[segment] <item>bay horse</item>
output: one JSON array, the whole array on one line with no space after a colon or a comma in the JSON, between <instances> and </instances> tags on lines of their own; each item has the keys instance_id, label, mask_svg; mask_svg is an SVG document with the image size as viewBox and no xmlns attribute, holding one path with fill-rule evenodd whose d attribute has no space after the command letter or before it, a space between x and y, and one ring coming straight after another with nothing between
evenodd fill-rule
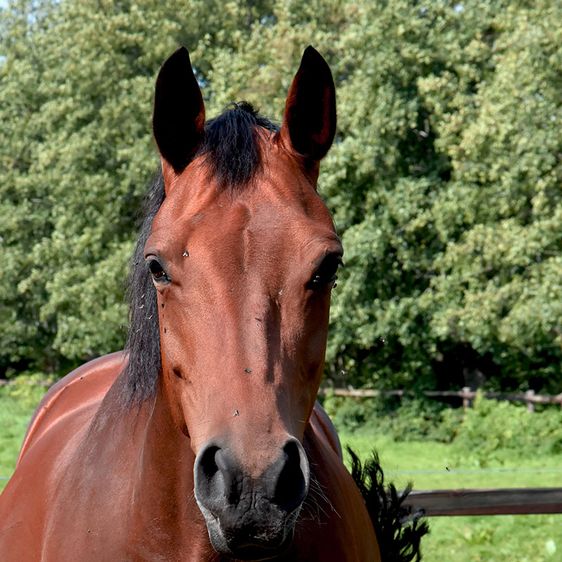
<instances>
[{"instance_id":1,"label":"bay horse","mask_svg":"<svg viewBox=\"0 0 562 562\"><path fill-rule=\"evenodd\" d=\"M186 49L180 48L161 66L156 85L152 128L161 159L161 174L151 189L146 216L134 256L130 284L130 326L126 351L96 359L78 368L51 388L40 404L27 431L15 471L0 500L0 558L3 562L126 561L189 561L264 560L320 562L374 562L381 560L376 536L362 497L344 465L336 431L316 400L324 364L330 297L343 250L329 213L316 190L320 162L333 143L336 125L335 89L330 69L319 53L308 46L288 92L281 127L276 127L243 102L206 123L203 99Z\"/></svg>"}]
</instances>

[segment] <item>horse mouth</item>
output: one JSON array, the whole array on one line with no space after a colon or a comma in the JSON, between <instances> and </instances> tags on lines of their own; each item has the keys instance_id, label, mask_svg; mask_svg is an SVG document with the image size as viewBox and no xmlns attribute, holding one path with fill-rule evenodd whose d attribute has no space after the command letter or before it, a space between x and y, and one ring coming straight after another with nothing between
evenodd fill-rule
<instances>
[{"instance_id":1,"label":"horse mouth","mask_svg":"<svg viewBox=\"0 0 562 562\"><path fill-rule=\"evenodd\" d=\"M217 553L237 560L262 561L274 559L284 554L290 547L293 540L294 526L269 528L263 525L232 530L224 530L221 525L219 519L212 517L206 521L210 542Z\"/></svg>"}]
</instances>

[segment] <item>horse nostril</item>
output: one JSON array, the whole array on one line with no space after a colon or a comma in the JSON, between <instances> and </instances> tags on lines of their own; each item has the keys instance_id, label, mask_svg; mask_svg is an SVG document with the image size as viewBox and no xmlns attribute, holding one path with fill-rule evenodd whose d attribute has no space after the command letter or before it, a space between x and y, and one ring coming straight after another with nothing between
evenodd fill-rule
<instances>
[{"instance_id":1,"label":"horse nostril","mask_svg":"<svg viewBox=\"0 0 562 562\"><path fill-rule=\"evenodd\" d=\"M226 517L241 517L249 508L249 502L256 502L252 510L261 511L271 509L277 512L279 517L294 513L303 502L308 491L309 477L308 461L303 448L298 440L292 438L285 443L277 460L258 479L252 479L244 472L243 467L228 448L222 448L214 444L207 444L199 453L195 461L194 473L195 479L195 496L201 508L220 518L225 525Z\"/></svg>"},{"instance_id":2,"label":"horse nostril","mask_svg":"<svg viewBox=\"0 0 562 562\"><path fill-rule=\"evenodd\" d=\"M289 513L293 511L299 507L305 499L308 489L308 462L302 445L295 439L287 442L283 448L283 454L278 464L279 471L273 495L273 502L285 511Z\"/></svg>"},{"instance_id":3,"label":"horse nostril","mask_svg":"<svg viewBox=\"0 0 562 562\"><path fill-rule=\"evenodd\" d=\"M198 455L197 464L198 472L207 479L212 479L219 469L216 458L217 454L221 449L217 446L208 446Z\"/></svg>"},{"instance_id":4,"label":"horse nostril","mask_svg":"<svg viewBox=\"0 0 562 562\"><path fill-rule=\"evenodd\" d=\"M221 472L217 463L217 457L221 450L220 447L213 445L207 445L196 457L194 469L195 482L194 489L196 498L200 504L204 505L209 509L214 510L215 504L219 498L223 496L225 484Z\"/></svg>"},{"instance_id":5,"label":"horse nostril","mask_svg":"<svg viewBox=\"0 0 562 562\"><path fill-rule=\"evenodd\" d=\"M207 445L197 456L195 463L195 494L198 501L213 510L221 509L228 505L235 505L239 502L241 490L240 491L241 480L239 470L230 454L225 450L215 445Z\"/></svg>"}]
</instances>

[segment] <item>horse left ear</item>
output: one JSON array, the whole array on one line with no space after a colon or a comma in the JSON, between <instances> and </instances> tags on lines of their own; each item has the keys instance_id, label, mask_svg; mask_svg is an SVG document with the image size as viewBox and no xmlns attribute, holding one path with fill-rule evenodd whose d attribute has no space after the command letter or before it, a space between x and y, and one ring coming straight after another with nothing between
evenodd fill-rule
<instances>
[{"instance_id":1,"label":"horse left ear","mask_svg":"<svg viewBox=\"0 0 562 562\"><path fill-rule=\"evenodd\" d=\"M300 66L294 78L288 93L280 135L284 145L305 159L308 165L317 164L327 153L334 139L336 127L336 106L335 87L330 69L324 58L310 45L304 52Z\"/></svg>"},{"instance_id":2,"label":"horse left ear","mask_svg":"<svg viewBox=\"0 0 562 562\"><path fill-rule=\"evenodd\" d=\"M205 113L203 98L192 68L188 51L183 46L170 56L165 62L159 72L156 84L153 119L153 133L163 161L164 175L167 176L166 163L170 165L176 175L182 172L193 157L199 147L204 135Z\"/></svg>"}]
</instances>

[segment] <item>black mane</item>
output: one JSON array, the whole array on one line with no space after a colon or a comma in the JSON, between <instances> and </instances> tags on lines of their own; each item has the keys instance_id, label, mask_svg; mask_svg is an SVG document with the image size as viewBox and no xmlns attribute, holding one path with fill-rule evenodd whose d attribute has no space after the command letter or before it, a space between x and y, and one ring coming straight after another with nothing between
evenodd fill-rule
<instances>
[{"instance_id":1,"label":"black mane","mask_svg":"<svg viewBox=\"0 0 562 562\"><path fill-rule=\"evenodd\" d=\"M153 221L165 198L163 177L160 173L151 185L145 202L144 217L130 268L128 292L129 310L129 328L126 346L129 358L125 371L124 399L126 403L142 401L154 395L161 366L160 343L156 291L144 260L144 247L151 231ZM250 183L262 165L259 141L257 133L259 127L273 132L279 130L273 123L258 114L250 104L243 102L233 105L218 117L206 123L204 140L195 157L202 156L210 174L217 182L220 189L242 187Z\"/></svg>"},{"instance_id":2,"label":"black mane","mask_svg":"<svg viewBox=\"0 0 562 562\"><path fill-rule=\"evenodd\" d=\"M222 188L247 185L261 168L262 163L256 126L274 132L279 128L261 115L246 101L234 104L218 117L207 122L204 141L196 156L203 155L210 173Z\"/></svg>"}]
</instances>

